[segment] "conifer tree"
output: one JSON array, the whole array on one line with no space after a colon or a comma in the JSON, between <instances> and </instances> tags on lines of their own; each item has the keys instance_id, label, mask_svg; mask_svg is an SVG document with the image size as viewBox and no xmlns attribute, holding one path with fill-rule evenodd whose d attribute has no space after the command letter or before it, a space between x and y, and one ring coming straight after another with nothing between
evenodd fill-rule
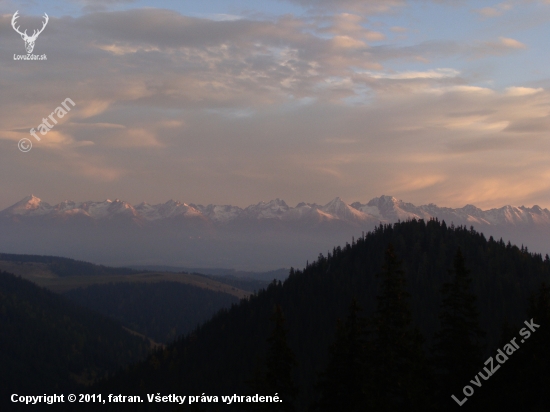
<instances>
[{"instance_id":1,"label":"conifer tree","mask_svg":"<svg viewBox=\"0 0 550 412\"><path fill-rule=\"evenodd\" d=\"M550 345L550 328L543 326L550 325L550 288L543 283L536 294L532 295L526 317L526 321L529 326L524 323L512 326L506 322L504 325L499 347L504 348L508 345L508 350L504 350L508 356L505 366L500 369L488 383L490 394L482 405L477 409L481 411L492 410L516 410L541 412L550 410L550 394L548 390L550 386L550 357L547 350ZM512 340L520 347L516 350L510 353L509 350L513 350ZM518 336L521 328L524 332ZM524 335L529 332L528 338Z\"/></svg>"},{"instance_id":2,"label":"conifer tree","mask_svg":"<svg viewBox=\"0 0 550 412\"><path fill-rule=\"evenodd\" d=\"M378 411L427 411L431 408L430 395L429 368L423 352L423 339L418 329L413 325L411 312L409 306L409 294L406 290L405 274L391 244L385 252L384 265L381 272L378 276L381 280L380 293L377 297L377 307L372 319L371 324L373 334L372 345L369 356L371 360L369 371L368 383L365 388L365 392L370 401L372 409Z\"/></svg>"},{"instance_id":3,"label":"conifer tree","mask_svg":"<svg viewBox=\"0 0 550 412\"><path fill-rule=\"evenodd\" d=\"M294 383L292 376L293 369L297 366L297 362L293 353L287 342L287 331L284 325L285 320L280 305L276 305L275 310L271 318L274 325L273 330L268 340L268 350L265 362L265 372L257 369L254 380L251 385L254 392L264 396L274 396L276 393L282 402L276 403L266 403L254 404L253 410L258 411L270 411L293 412L295 411L294 403L299 392L297 387Z\"/></svg>"},{"instance_id":4,"label":"conifer tree","mask_svg":"<svg viewBox=\"0 0 550 412\"><path fill-rule=\"evenodd\" d=\"M434 365L439 384L440 407L451 407L455 402L452 397L453 394L461 399L462 389L483 366L483 345L481 341L485 334L479 326L479 316L476 304L476 298L471 289L472 280L460 248L459 247L454 258L453 267L449 272L452 277L451 281L443 284L441 290L442 299L439 313L440 329L436 332L432 349ZM464 405L465 408L470 409L472 405Z\"/></svg>"},{"instance_id":5,"label":"conifer tree","mask_svg":"<svg viewBox=\"0 0 550 412\"><path fill-rule=\"evenodd\" d=\"M535 330L531 332L528 343L526 347L529 358L528 363L525 364L527 372L526 380L530 387L534 389L528 399L533 399L535 404L534 410L546 411L550 410L550 394L548 390L550 386L550 355L548 349L550 346L550 288L544 283L540 286L538 294L531 296L527 322L538 325L539 326L532 326Z\"/></svg>"},{"instance_id":6,"label":"conifer tree","mask_svg":"<svg viewBox=\"0 0 550 412\"><path fill-rule=\"evenodd\" d=\"M350 412L363 412L368 407L363 389L365 384L366 358L366 335L365 320L359 316L361 309L354 298L349 309L349 313L345 323L338 320L335 343L329 348L329 362L326 369L322 375L318 388L321 393L320 401L311 409L317 412L331 412L339 410Z\"/></svg>"}]
</instances>

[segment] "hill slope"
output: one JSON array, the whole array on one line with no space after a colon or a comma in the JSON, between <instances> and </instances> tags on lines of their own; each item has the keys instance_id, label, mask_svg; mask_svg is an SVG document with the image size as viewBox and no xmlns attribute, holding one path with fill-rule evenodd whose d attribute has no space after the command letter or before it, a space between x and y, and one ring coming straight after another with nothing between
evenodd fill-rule
<instances>
[{"instance_id":1,"label":"hill slope","mask_svg":"<svg viewBox=\"0 0 550 412\"><path fill-rule=\"evenodd\" d=\"M199 324L207 320L219 310L240 302L238 298L227 293L217 292L193 286L174 282L144 283L135 283L114 283L102 285L93 285L86 288L79 288L66 292L64 296L83 306L116 319L129 328L153 339L158 342L168 343L180 335L189 333Z\"/></svg>"},{"instance_id":2,"label":"hill slope","mask_svg":"<svg viewBox=\"0 0 550 412\"><path fill-rule=\"evenodd\" d=\"M62 297L8 273L0 272L0 363L2 371L0 380L0 397L4 402L10 393L37 394L85 389L83 385L91 383L95 379L114 372L121 367L145 357L150 348L149 343L125 331L120 324L94 312L80 307Z\"/></svg>"},{"instance_id":3,"label":"hill slope","mask_svg":"<svg viewBox=\"0 0 550 412\"><path fill-rule=\"evenodd\" d=\"M439 291L442 284L449 280L449 270L458 247L462 249L467 266L472 271L473 289L478 298L482 326L487 332L488 353L498 346L501 326L506 321L518 326L525 320L529 296L542 282L550 280L550 261L504 242L486 238L472 229L448 227L439 221L412 221L379 227L353 245L335 249L329 256L322 256L303 271L292 272L284 284L274 282L264 291L219 314L191 334L103 384L97 389L131 394L162 393L223 395L244 394L258 362L266 354L266 341L271 329L269 320L275 305L280 305L287 319L288 341L299 363L293 376L301 389L297 410L305 410L315 397L314 386L318 372L323 370L327 362L328 348L334 338L336 319L345 317L347 309L354 296L367 315L372 313L378 289L377 273L381 270L385 248L392 243L398 256L402 259L411 295L413 318L426 338L430 338L438 327ZM159 410L160 404L144 404L130 410Z\"/></svg>"}]
</instances>

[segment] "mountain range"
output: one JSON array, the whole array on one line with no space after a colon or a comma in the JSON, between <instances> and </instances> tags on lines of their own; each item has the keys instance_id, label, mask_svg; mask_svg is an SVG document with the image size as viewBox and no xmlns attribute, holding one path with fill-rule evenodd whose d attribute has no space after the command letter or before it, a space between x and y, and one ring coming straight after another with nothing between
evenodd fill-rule
<instances>
[{"instance_id":1,"label":"mountain range","mask_svg":"<svg viewBox=\"0 0 550 412\"><path fill-rule=\"evenodd\" d=\"M334 221L338 220L349 224L382 223L392 223L398 220L438 218L457 225L471 225L550 226L550 211L536 205L530 208L523 206L517 207L509 205L499 208L484 210L469 204L461 208L440 207L432 203L426 205L416 206L390 196L383 196L374 198L365 204L358 202L348 204L337 197L325 205L321 205L302 202L291 208L284 200L276 199L266 202L261 202L244 208L228 205L211 205L206 206L170 200L165 203L153 205L144 202L135 206L117 199L97 202L89 201L85 202L65 201L52 206L32 194L0 212L0 219L45 218L59 218L66 219L77 216L96 220L110 220L120 218L129 218L138 223L177 218L198 219L217 224L227 223L232 221L273 219L287 222L306 221L315 222Z\"/></svg>"},{"instance_id":2,"label":"mountain range","mask_svg":"<svg viewBox=\"0 0 550 412\"><path fill-rule=\"evenodd\" d=\"M318 253L361 236L378 225L414 219L442 219L448 224L472 226L486 235L525 245L532 251L546 253L550 238L550 211L541 207L507 206L486 210L470 205L459 208L440 207L432 203L419 206L388 196L375 197L366 203L356 202L349 204L337 197L325 205L302 202L291 208L284 200L276 199L242 208L229 205L203 205L170 200L165 203L152 205L147 203L133 205L122 200L88 201L82 202L66 201L53 205L31 195L0 212L0 250L9 253L54 254L106 264L127 265L158 264L199 267L218 267L255 270L268 270L290 265L304 266L304 257L316 258Z\"/></svg>"}]
</instances>

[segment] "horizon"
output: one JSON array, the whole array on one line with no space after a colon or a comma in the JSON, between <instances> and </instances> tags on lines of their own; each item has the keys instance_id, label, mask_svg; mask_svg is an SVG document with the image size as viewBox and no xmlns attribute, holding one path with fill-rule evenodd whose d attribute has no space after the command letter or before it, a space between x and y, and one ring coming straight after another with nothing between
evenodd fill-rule
<instances>
[{"instance_id":1,"label":"horizon","mask_svg":"<svg viewBox=\"0 0 550 412\"><path fill-rule=\"evenodd\" d=\"M392 198L399 202L412 204L417 207L435 205L441 208L462 209L469 206L473 206L485 212L487 211L496 210L509 206L514 207L531 209L535 207L539 207L543 210L550 210L548 207L542 206L537 204L529 205L522 204L520 205L508 204L497 207L489 208L482 208L474 204L469 203L462 206L454 207L434 203L430 202L418 204L390 195L384 195L376 196L365 201L360 200L348 201L344 200L340 196L336 196L325 202L308 202L304 200L297 202L295 207L284 199L279 197L272 198L268 200L262 200L245 205L241 205L225 203L210 204L204 204L192 201L185 201L173 198L158 203L154 203L144 200L134 203L125 200L120 198L108 198L101 200L83 200L67 199L51 202L33 194L30 194L15 202L6 207L0 207L0 212L10 208L28 199L35 198L51 206L55 206L64 202L87 203L118 202L117 201L129 204L134 207L144 204L152 206L157 206L165 204L172 201L177 203L204 207L213 206L228 206L237 207L241 209L261 204L268 204L271 202L279 200L283 202L290 208L294 208L303 203L323 207L339 199L347 205L350 206L355 203L367 204L373 200L379 199L385 197Z\"/></svg>"}]
</instances>

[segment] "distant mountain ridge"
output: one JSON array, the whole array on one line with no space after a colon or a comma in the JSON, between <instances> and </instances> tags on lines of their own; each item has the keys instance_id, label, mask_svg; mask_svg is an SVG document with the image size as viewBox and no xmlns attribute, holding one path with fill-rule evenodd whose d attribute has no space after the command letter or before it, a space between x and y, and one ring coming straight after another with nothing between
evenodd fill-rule
<instances>
[{"instance_id":1,"label":"distant mountain ridge","mask_svg":"<svg viewBox=\"0 0 550 412\"><path fill-rule=\"evenodd\" d=\"M531 208L523 206L518 207L509 205L498 208L484 210L469 204L461 208L440 207L432 203L426 205L416 206L390 196L382 196L374 198L365 204L358 202L348 204L337 197L325 205L320 205L302 202L295 207L288 206L286 202L277 198L268 202L261 202L244 208L228 205L211 205L206 206L170 200L163 204L150 205L144 202L135 206L119 199L97 202L89 201L83 202L65 201L53 206L32 195L0 212L0 219L16 219L32 217L68 218L78 216L95 220L111 220L120 217L130 218L138 222L152 222L167 219L177 218L198 219L215 224L243 220L255 220L272 219L290 222L305 220L320 222L334 220L338 220L353 224L376 223L392 223L398 220L436 218L455 224L510 225L514 226L531 225L550 226L550 211L535 205Z\"/></svg>"},{"instance_id":2,"label":"distant mountain ridge","mask_svg":"<svg viewBox=\"0 0 550 412\"><path fill-rule=\"evenodd\" d=\"M0 212L0 252L6 253L61 256L112 266L161 265L194 268L222 268L258 272L264 272L283 267L300 267L338 245L342 246L380 225L415 219L446 221L447 225L473 227L486 235L528 247L532 252L550 253L550 211L539 207L511 206L485 210L469 205L459 208L440 207L432 203L419 206L388 196L375 197L366 203L356 202L349 204L337 197L325 205L302 202L293 207L280 199L262 202L243 208L230 205L201 205L170 200L166 203L152 205L145 202L135 206L122 200L88 201L66 201L53 205L31 195Z\"/></svg>"}]
</instances>

